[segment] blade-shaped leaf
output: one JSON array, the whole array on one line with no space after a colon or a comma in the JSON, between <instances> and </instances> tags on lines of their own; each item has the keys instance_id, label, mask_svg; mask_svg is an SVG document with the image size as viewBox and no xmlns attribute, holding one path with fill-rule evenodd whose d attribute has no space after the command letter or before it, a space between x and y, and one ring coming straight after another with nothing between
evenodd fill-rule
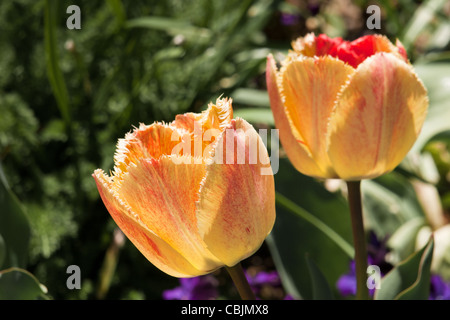
<instances>
[{"instance_id":1,"label":"blade-shaped leaf","mask_svg":"<svg viewBox=\"0 0 450 320\"><path fill-rule=\"evenodd\" d=\"M312 285L312 292L313 300L333 300L334 298L330 287L325 277L320 269L311 258L307 254L306 258Z\"/></svg>"},{"instance_id":2,"label":"blade-shaped leaf","mask_svg":"<svg viewBox=\"0 0 450 320\"><path fill-rule=\"evenodd\" d=\"M69 104L69 97L65 81L59 65L58 51L57 46L56 26L58 3L57 1L47 0L45 2L44 36L45 44L45 55L47 67L47 74L59 108L62 117L67 124L69 124L71 120Z\"/></svg>"},{"instance_id":3,"label":"blade-shaped leaf","mask_svg":"<svg viewBox=\"0 0 450 320\"><path fill-rule=\"evenodd\" d=\"M401 38L404 45L408 50L412 45L421 32L436 16L445 4L447 0L427 0L422 3L408 23L404 30L404 33Z\"/></svg>"},{"instance_id":4,"label":"blade-shaped leaf","mask_svg":"<svg viewBox=\"0 0 450 320\"><path fill-rule=\"evenodd\" d=\"M274 126L274 121L272 112L270 109L256 108L241 108L243 109L238 109L234 112L234 116L242 118L249 122L253 124L256 123L264 124L272 126Z\"/></svg>"},{"instance_id":5,"label":"blade-shaped leaf","mask_svg":"<svg viewBox=\"0 0 450 320\"><path fill-rule=\"evenodd\" d=\"M419 231L426 223L425 218L421 217L417 217L408 221L399 227L393 235L389 239L387 244L392 251L396 254L399 261L402 261L411 255L414 251L416 243L416 238Z\"/></svg>"},{"instance_id":6,"label":"blade-shaped leaf","mask_svg":"<svg viewBox=\"0 0 450 320\"><path fill-rule=\"evenodd\" d=\"M2 266L4 261L6 257L6 246L2 236L0 232L0 267Z\"/></svg>"},{"instance_id":7,"label":"blade-shaped leaf","mask_svg":"<svg viewBox=\"0 0 450 320\"><path fill-rule=\"evenodd\" d=\"M145 17L141 17L129 20L125 24L125 28L145 28L165 31L170 33L177 34L182 34L189 37L194 37L198 40L203 39L209 39L211 36L210 30L203 28L199 28L192 25L189 22L167 17L149 16Z\"/></svg>"},{"instance_id":8,"label":"blade-shaped leaf","mask_svg":"<svg viewBox=\"0 0 450 320\"><path fill-rule=\"evenodd\" d=\"M268 95L267 91L245 88L241 88L236 90L232 93L231 97L233 97L233 102L238 104L242 104L257 107L261 107L270 108L270 104Z\"/></svg>"},{"instance_id":9,"label":"blade-shaped leaf","mask_svg":"<svg viewBox=\"0 0 450 320\"><path fill-rule=\"evenodd\" d=\"M4 256L2 265L0 260L0 268L15 266L24 267L27 259L29 239L30 239L30 228L28 220L19 201L9 188L0 162L0 234L4 241L3 248L4 248L3 252ZM0 256L2 250L0 245Z\"/></svg>"},{"instance_id":10,"label":"blade-shaped leaf","mask_svg":"<svg viewBox=\"0 0 450 320\"><path fill-rule=\"evenodd\" d=\"M17 268L10 268L0 272L0 300L32 300L42 298L46 298L47 288L38 281L32 274L27 271L23 269Z\"/></svg>"},{"instance_id":11,"label":"blade-shaped leaf","mask_svg":"<svg viewBox=\"0 0 450 320\"><path fill-rule=\"evenodd\" d=\"M415 70L424 84L428 91L429 101L429 107L428 114L420 134L410 153L418 153L428 141L435 136L443 132L450 131L450 121L447 120L450 118L450 109L448 106L448 102L450 98L450 62L437 62L435 63L427 63L415 65Z\"/></svg>"},{"instance_id":12,"label":"blade-shaped leaf","mask_svg":"<svg viewBox=\"0 0 450 320\"><path fill-rule=\"evenodd\" d=\"M375 292L375 299L380 300L411 300L424 300L428 299L430 288L430 270L434 244L434 240L431 236L429 242L420 250L398 265L393 269L381 280L380 289Z\"/></svg>"},{"instance_id":13,"label":"blade-shaped leaf","mask_svg":"<svg viewBox=\"0 0 450 320\"><path fill-rule=\"evenodd\" d=\"M329 192L322 183L298 173L286 159L280 158L280 169L275 176L275 181L277 189L277 221L267 240L268 245L285 289L290 294L295 298L313 299L311 278L307 276L309 272L308 265L304 255L308 253L321 270L328 283L336 283L339 277L347 271L349 261L353 255L350 217L347 203L340 193ZM289 200L288 204L295 204L287 206L279 202L281 194ZM336 288L332 288L335 297L337 293ZM336 239L341 239L340 243L336 243Z\"/></svg>"},{"instance_id":14,"label":"blade-shaped leaf","mask_svg":"<svg viewBox=\"0 0 450 320\"><path fill-rule=\"evenodd\" d=\"M395 233L398 228L406 222L412 219L419 217L424 218L424 213L411 182L401 174L396 172L392 172L373 180L365 180L362 182L363 204L366 224L381 237L390 236Z\"/></svg>"}]
</instances>

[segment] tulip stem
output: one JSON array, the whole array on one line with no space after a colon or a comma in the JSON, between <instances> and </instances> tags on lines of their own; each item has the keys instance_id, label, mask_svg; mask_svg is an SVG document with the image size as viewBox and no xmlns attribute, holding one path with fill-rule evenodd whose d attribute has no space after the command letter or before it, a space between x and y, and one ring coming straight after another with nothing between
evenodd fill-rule
<instances>
[{"instance_id":1,"label":"tulip stem","mask_svg":"<svg viewBox=\"0 0 450 320\"><path fill-rule=\"evenodd\" d=\"M256 300L256 299L255 295L250 286L248 282L242 267L240 263L239 263L232 267L228 267L228 265L226 268L232 279L243 301L244 300Z\"/></svg>"},{"instance_id":2,"label":"tulip stem","mask_svg":"<svg viewBox=\"0 0 450 320\"><path fill-rule=\"evenodd\" d=\"M368 262L367 261L367 255L366 240L363 221L362 203L361 194L361 181L347 181L348 195L348 200L350 209L352 228L353 238L355 253L355 266L357 286L356 299L361 300L369 300L369 291L366 283Z\"/></svg>"}]
</instances>

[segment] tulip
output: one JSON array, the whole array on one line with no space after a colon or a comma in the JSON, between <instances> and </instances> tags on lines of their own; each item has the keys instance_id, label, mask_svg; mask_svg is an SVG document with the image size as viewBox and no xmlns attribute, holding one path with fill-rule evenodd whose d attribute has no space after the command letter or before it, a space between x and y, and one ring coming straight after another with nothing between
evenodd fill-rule
<instances>
[{"instance_id":1,"label":"tulip","mask_svg":"<svg viewBox=\"0 0 450 320\"><path fill-rule=\"evenodd\" d=\"M272 55L267 56L266 78L271 107L282 144L288 157L295 168L303 174L322 179L338 178L346 181L352 228L357 288L357 299L368 299L369 295L366 285L367 257L362 210L361 180L374 178L392 171L401 162L416 140L424 122L428 105L427 91L410 64L403 46L398 40L394 46L386 37L379 35L364 36L351 42L322 35L309 34L292 42L293 49L282 62L279 71Z\"/></svg>"},{"instance_id":2,"label":"tulip","mask_svg":"<svg viewBox=\"0 0 450 320\"><path fill-rule=\"evenodd\" d=\"M270 102L276 125L279 130L280 139L287 155L295 168L303 174L319 178L338 178L348 181L354 181L373 178L391 171L401 162L416 140L425 119L428 105L427 91L413 69L406 55L406 51L399 41L394 46L385 36L377 35L365 36L351 42L345 41L340 38L330 38L325 35L316 36L309 34L292 42L293 49L282 62L279 71L272 55L268 56L266 78Z\"/></svg>"},{"instance_id":3,"label":"tulip","mask_svg":"<svg viewBox=\"0 0 450 320\"><path fill-rule=\"evenodd\" d=\"M218 99L216 104L210 104L206 110L199 114L191 113L180 115L171 123L142 124L119 141L114 159L115 165L110 177L100 169L95 170L93 176L104 204L114 220L124 233L143 255L155 266L171 276L186 278L207 274L221 267L232 267L251 255L259 248L273 226L275 217L274 175L261 175L261 169L269 164L267 151L259 135L249 123L239 118L233 119L231 99ZM245 162L217 161L217 154L227 157L229 143L234 144L233 152L244 145ZM252 141L264 148L259 154L259 161L249 162L251 157L249 145ZM191 149L184 146L194 146L194 155ZM236 158L236 153L232 153L232 159Z\"/></svg>"}]
</instances>

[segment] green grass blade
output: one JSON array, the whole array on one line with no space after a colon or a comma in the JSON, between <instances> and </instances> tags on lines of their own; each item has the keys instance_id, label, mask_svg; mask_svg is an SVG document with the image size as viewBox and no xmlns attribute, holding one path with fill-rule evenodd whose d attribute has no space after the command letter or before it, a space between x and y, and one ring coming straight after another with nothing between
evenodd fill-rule
<instances>
[{"instance_id":1,"label":"green grass blade","mask_svg":"<svg viewBox=\"0 0 450 320\"><path fill-rule=\"evenodd\" d=\"M276 203L288 210L296 214L314 226L321 231L333 241L337 245L353 260L354 254L354 248L350 244L331 228L316 217L276 191Z\"/></svg>"},{"instance_id":2,"label":"green grass blade","mask_svg":"<svg viewBox=\"0 0 450 320\"><path fill-rule=\"evenodd\" d=\"M69 103L68 93L65 81L58 62L57 38L56 35L56 14L58 6L56 1L46 0L45 5L44 31L45 51L45 55L47 68L47 72L50 83L55 96L60 113L66 124L70 124L71 121Z\"/></svg>"}]
</instances>

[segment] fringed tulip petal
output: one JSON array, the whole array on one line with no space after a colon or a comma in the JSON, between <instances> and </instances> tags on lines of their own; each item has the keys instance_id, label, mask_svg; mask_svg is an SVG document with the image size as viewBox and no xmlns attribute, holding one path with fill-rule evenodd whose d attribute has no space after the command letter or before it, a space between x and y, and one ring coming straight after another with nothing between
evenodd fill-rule
<instances>
[{"instance_id":1,"label":"fringed tulip petal","mask_svg":"<svg viewBox=\"0 0 450 320\"><path fill-rule=\"evenodd\" d=\"M201 113L189 113L177 115L175 121L171 122L171 126L180 129L186 130L190 135L191 147L190 145L191 155L205 159L209 158L212 146L215 140L228 125L233 117L233 110L231 104L231 99L217 99L216 104L210 103L207 109Z\"/></svg>"},{"instance_id":2,"label":"fringed tulip petal","mask_svg":"<svg viewBox=\"0 0 450 320\"><path fill-rule=\"evenodd\" d=\"M218 141L214 149L214 162L207 165L207 173L200 190L200 197L198 203L198 219L199 231L210 251L228 266L232 266L254 253L261 245L264 239L272 229L275 218L275 209L274 180L267 152L261 139L253 127L244 120L238 118L232 121Z\"/></svg>"},{"instance_id":3,"label":"fringed tulip petal","mask_svg":"<svg viewBox=\"0 0 450 320\"><path fill-rule=\"evenodd\" d=\"M425 118L428 102L426 90L412 69L410 65L392 54L386 53L378 53L361 63L355 73L336 100L336 107L330 122L329 143L329 155L335 170L340 178L348 180L375 177L392 170L400 163L416 140Z\"/></svg>"},{"instance_id":4,"label":"fringed tulip petal","mask_svg":"<svg viewBox=\"0 0 450 320\"><path fill-rule=\"evenodd\" d=\"M116 152L114 157L115 163L115 174L118 175L126 171L131 162L137 164L141 158L153 158L157 159L163 155L170 155L175 146L179 143L179 139L180 134L175 131L175 129L167 125L160 123L155 123L148 126L141 124L139 128L130 133L127 133L124 139L119 139Z\"/></svg>"},{"instance_id":5,"label":"fringed tulip petal","mask_svg":"<svg viewBox=\"0 0 450 320\"><path fill-rule=\"evenodd\" d=\"M279 137L286 153L295 168L299 171L307 175L316 176L322 176L325 174L318 166L311 156L311 153L303 142L304 138L297 139L292 132L290 124L286 114L284 105L281 99L279 89L277 83L277 71L274 59L270 54L267 61L266 76L267 88L270 100L270 104L274 118L275 124L279 131Z\"/></svg>"},{"instance_id":6,"label":"fringed tulip petal","mask_svg":"<svg viewBox=\"0 0 450 320\"><path fill-rule=\"evenodd\" d=\"M121 199L125 201L139 217L143 224L185 257L190 263L200 270L209 271L216 269L220 263L206 248L198 233L195 202L197 201L201 182L206 173L206 167L201 164L194 164L193 157L183 156L176 160L171 157L163 156L158 159L143 159L135 165L129 167L117 192Z\"/></svg>"},{"instance_id":7,"label":"fringed tulip petal","mask_svg":"<svg viewBox=\"0 0 450 320\"><path fill-rule=\"evenodd\" d=\"M156 266L166 273L178 277L190 277L209 273L225 265L233 265L250 255L258 249L273 226L275 215L274 180L267 151L261 139L252 126L242 120L232 120L233 113L230 99L218 99L215 104L211 103L205 111L199 114L189 113L177 116L175 120L169 124L155 123L149 126L142 125L119 141L115 157L115 165L112 177L108 177L100 170L95 171L94 176L104 204L117 224L141 252ZM221 154L223 143L237 151L230 162L215 163ZM240 146L247 147L242 154Z\"/></svg>"},{"instance_id":8,"label":"fringed tulip petal","mask_svg":"<svg viewBox=\"0 0 450 320\"><path fill-rule=\"evenodd\" d=\"M337 58L355 68L366 59L379 52L392 53L408 62L405 49L398 39L395 47L386 36L380 35L369 35L361 37L351 42L345 41L341 38L330 38L323 34L316 37L311 33L302 38L299 38L291 43L297 54L308 57L317 57L328 56Z\"/></svg>"},{"instance_id":9,"label":"fringed tulip petal","mask_svg":"<svg viewBox=\"0 0 450 320\"><path fill-rule=\"evenodd\" d=\"M355 70L338 59L327 57L307 58L301 57L297 60L293 60L283 67L280 72L279 87L283 88L281 93L287 116L291 125L291 130L296 138L307 146L311 153L312 157L323 174L322 176L330 178L336 178L334 171L328 158L326 140L329 119L335 103L336 97L340 89L347 79Z\"/></svg>"},{"instance_id":10,"label":"fringed tulip petal","mask_svg":"<svg viewBox=\"0 0 450 320\"><path fill-rule=\"evenodd\" d=\"M380 35L367 35L352 41L345 41L341 38L330 38L323 34L316 36L311 33L292 42L293 49L281 63L281 70L277 71L272 56L268 55L266 78L271 106L283 146L289 158L297 170L307 175L319 178L341 178L347 180L357 180L373 178L392 170L401 162L415 141L423 124L428 106L427 92L415 73L407 57L406 50L398 39L394 46L387 37Z\"/></svg>"},{"instance_id":11,"label":"fringed tulip petal","mask_svg":"<svg viewBox=\"0 0 450 320\"><path fill-rule=\"evenodd\" d=\"M191 277L203 274L203 270L198 270L190 263L178 252L171 247L168 243L164 241L147 228L125 203L118 198L116 194L112 191L112 179L106 176L101 169L97 169L93 174L101 197L112 218L127 237L148 260L158 268L166 273L175 277Z\"/></svg>"},{"instance_id":12,"label":"fringed tulip petal","mask_svg":"<svg viewBox=\"0 0 450 320\"><path fill-rule=\"evenodd\" d=\"M188 113L177 115L175 119L171 124L173 126L177 128L181 128L186 130L192 133L195 128L195 122L204 132L211 128L223 130L230 122L233 117L233 112L230 99L217 99L216 104L210 103L207 109L201 113L198 114L194 113Z\"/></svg>"}]
</instances>

